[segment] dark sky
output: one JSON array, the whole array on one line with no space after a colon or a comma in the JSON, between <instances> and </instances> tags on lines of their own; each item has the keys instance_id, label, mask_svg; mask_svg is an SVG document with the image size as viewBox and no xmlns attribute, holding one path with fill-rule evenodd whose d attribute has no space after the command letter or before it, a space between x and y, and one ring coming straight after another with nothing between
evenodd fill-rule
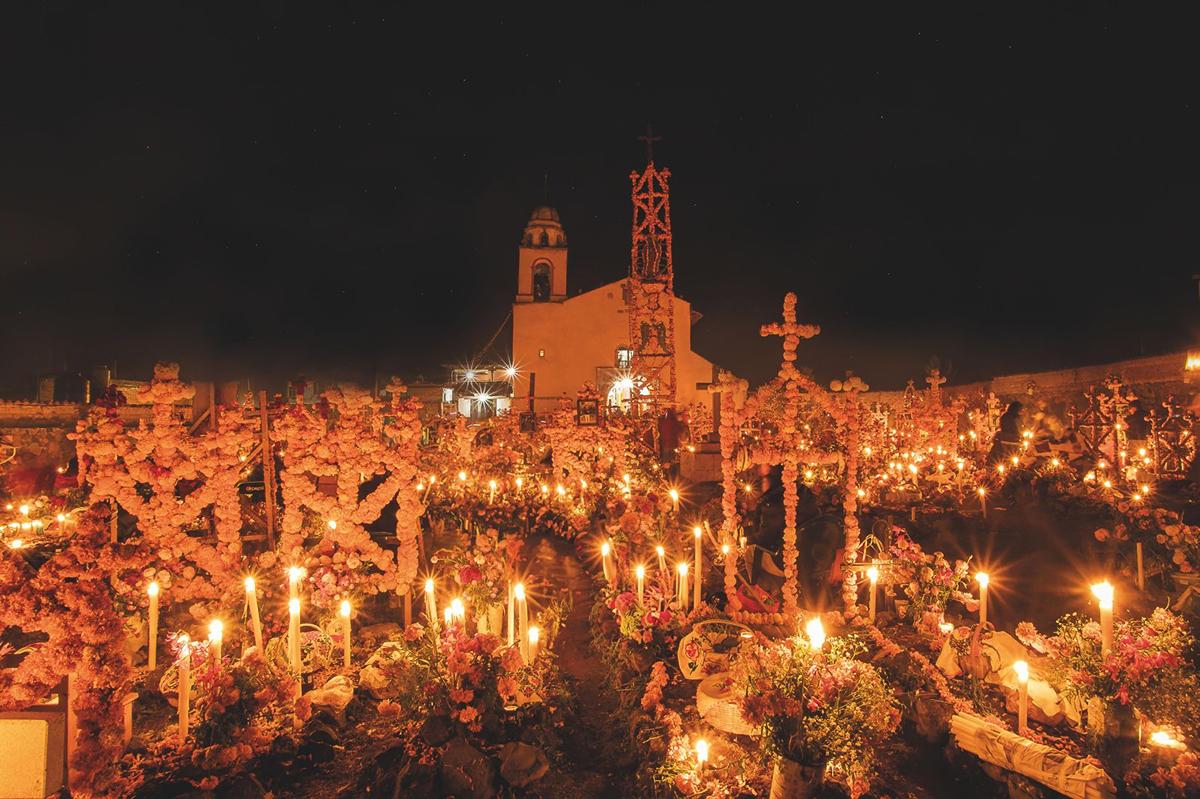
<instances>
[{"instance_id":1,"label":"dark sky","mask_svg":"<svg viewBox=\"0 0 1200 799\"><path fill-rule=\"evenodd\" d=\"M298 3L40 4L27 17L1 12L0 171L1 387L27 391L39 369L115 362L119 375L144 376L155 359L181 360L189 377L410 374L473 354L502 323L515 290L516 245L529 210L542 200L544 174L570 237L570 293L619 278L629 269L629 172L643 163L637 136L648 121L664 136L656 160L671 169L677 291L705 315L694 331L696 350L757 382L773 373L779 341L758 339L757 325L777 317L784 291L798 291L801 318L825 328L801 353L823 378L851 367L878 388L900 385L936 355L956 382L1011 371L1078 365L1185 347L1197 334L1196 222L1200 215L1196 55L1190 23L1108 3L1000 5L1001 15L878 13L861 4L841 19L778 15L744 4L723 4L713 17L687 6L622 9L597 2L575 18L566 2L523 17L496 8L444 3L437 18L390 5L297 10Z\"/></svg>"}]
</instances>

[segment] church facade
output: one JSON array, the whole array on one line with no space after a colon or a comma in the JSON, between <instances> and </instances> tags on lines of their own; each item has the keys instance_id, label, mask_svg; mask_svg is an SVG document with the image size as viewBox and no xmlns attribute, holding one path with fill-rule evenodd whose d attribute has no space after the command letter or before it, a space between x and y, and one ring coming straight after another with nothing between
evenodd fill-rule
<instances>
[{"instance_id":1,"label":"church facade","mask_svg":"<svg viewBox=\"0 0 1200 799\"><path fill-rule=\"evenodd\" d=\"M517 291L512 312L512 353L523 377L515 392L519 397L528 393L530 379L540 408L564 396L573 398L584 383L592 383L609 405L627 407L634 389L635 342L631 342L630 309L630 278L625 278L573 296L568 296L567 237L556 210L545 205L534 209L519 246ZM673 336L675 404L680 410L696 402L710 402L706 386L714 379L714 364L692 351L691 332L700 315L692 310L690 303L670 293L674 321L669 334ZM664 335L661 324L650 335ZM514 398L514 405L521 406L522 400Z\"/></svg>"}]
</instances>

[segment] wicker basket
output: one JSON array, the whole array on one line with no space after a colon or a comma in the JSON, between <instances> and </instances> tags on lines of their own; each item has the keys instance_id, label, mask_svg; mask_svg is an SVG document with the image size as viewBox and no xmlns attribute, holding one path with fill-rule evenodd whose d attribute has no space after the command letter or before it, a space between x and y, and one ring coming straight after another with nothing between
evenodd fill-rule
<instances>
[{"instance_id":1,"label":"wicker basket","mask_svg":"<svg viewBox=\"0 0 1200 799\"><path fill-rule=\"evenodd\" d=\"M736 696L729 683L729 672L724 672L710 676L699 683L696 696L697 709L702 719L716 729L730 734L751 735L756 732L756 728L749 724L742 718Z\"/></svg>"}]
</instances>

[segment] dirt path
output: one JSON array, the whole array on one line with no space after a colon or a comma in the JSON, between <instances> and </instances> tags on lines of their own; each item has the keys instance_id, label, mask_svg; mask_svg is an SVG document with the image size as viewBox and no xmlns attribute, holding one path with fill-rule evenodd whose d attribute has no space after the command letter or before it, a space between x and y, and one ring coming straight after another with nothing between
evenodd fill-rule
<instances>
[{"instance_id":1,"label":"dirt path","mask_svg":"<svg viewBox=\"0 0 1200 799\"><path fill-rule=\"evenodd\" d=\"M578 704L578 714L572 729L563 731L563 753L567 761L557 765L539 785L535 795L568 799L612 798L627 795L623 787L630 776L629 761L622 762L621 754L627 750L622 737L623 727L612 722L613 698L604 691L605 667L590 646L589 614L595 595L592 580L579 561L573 544L556 538L530 539L532 571L548 580L557 592L570 592L572 601L571 610L555 646L561 670L569 679Z\"/></svg>"}]
</instances>

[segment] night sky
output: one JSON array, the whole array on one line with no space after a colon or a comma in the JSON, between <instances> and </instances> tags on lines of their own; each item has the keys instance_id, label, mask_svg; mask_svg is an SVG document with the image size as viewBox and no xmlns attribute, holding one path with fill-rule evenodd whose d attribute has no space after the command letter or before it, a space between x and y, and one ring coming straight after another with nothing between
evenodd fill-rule
<instances>
[{"instance_id":1,"label":"night sky","mask_svg":"<svg viewBox=\"0 0 1200 799\"><path fill-rule=\"evenodd\" d=\"M784 291L798 292L800 319L822 324L822 335L801 347L801 360L827 379L850 367L878 388L900 386L936 356L955 383L1008 372L1079 365L1180 349L1198 337L1196 220L1200 217L1197 63L1191 24L1105 3L1002 5L1003 15L884 16L860 5L844 18L779 17L744 4L723 4L719 15L701 17L691 4L649 11L599 3L572 19L571 4L542 4L533 16L447 3L438 18L384 5L302 11L276 4L42 4L26 17L3 11L0 142L0 293L5 297L0 348L0 389L29 394L37 371L114 363L119 377L146 377L155 359L181 360L186 377L281 381L295 374L370 381L375 374L440 377L440 365L471 357L503 322L515 291L517 244L530 210L544 200L544 180L570 237L569 292L591 289L628 272L630 171L644 163L638 136L649 121L663 137L655 160L671 169L677 291L705 316L694 329L695 350L757 383L773 374L780 344L758 338L758 325L778 317Z\"/></svg>"}]
</instances>

